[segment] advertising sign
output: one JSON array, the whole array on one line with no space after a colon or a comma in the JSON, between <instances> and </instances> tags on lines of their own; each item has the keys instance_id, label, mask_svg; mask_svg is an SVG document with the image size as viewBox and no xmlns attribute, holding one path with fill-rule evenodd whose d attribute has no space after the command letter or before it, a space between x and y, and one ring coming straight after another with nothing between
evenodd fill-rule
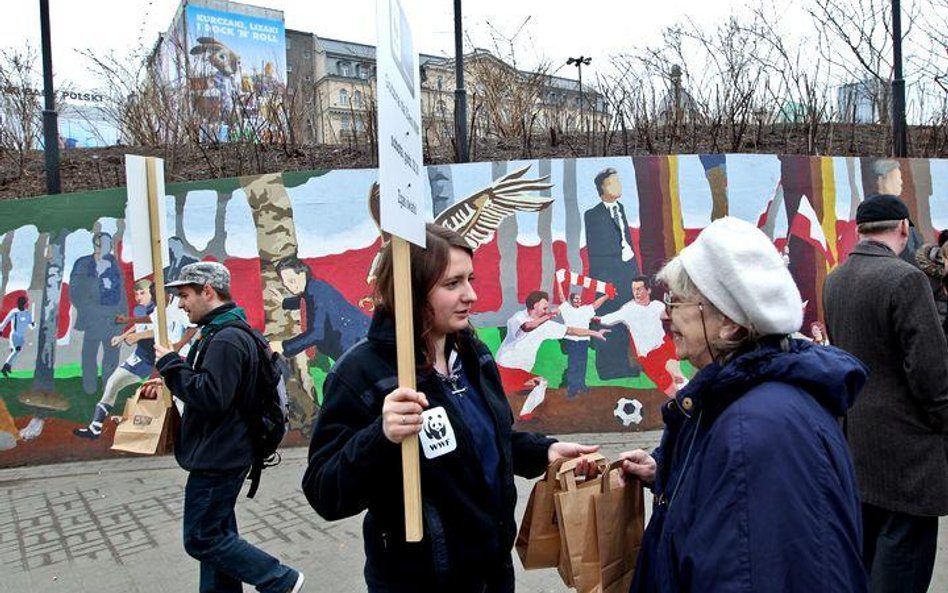
<instances>
[{"instance_id":1,"label":"advertising sign","mask_svg":"<svg viewBox=\"0 0 948 593\"><path fill-rule=\"evenodd\" d=\"M420 80L417 53L413 50L412 36L407 16L398 0L378 0L378 42L377 51L379 134L379 172L381 223L383 230L421 246L425 246L423 199L423 156L421 133Z\"/></svg>"},{"instance_id":2,"label":"advertising sign","mask_svg":"<svg viewBox=\"0 0 948 593\"><path fill-rule=\"evenodd\" d=\"M285 27L282 21L220 11L189 4L186 8L186 22L188 65L188 84L191 94L192 108L208 122L220 125L219 134L221 140L232 139L255 120L276 118L278 114L269 108L267 98L283 93L286 87L286 52Z\"/></svg>"}]
</instances>

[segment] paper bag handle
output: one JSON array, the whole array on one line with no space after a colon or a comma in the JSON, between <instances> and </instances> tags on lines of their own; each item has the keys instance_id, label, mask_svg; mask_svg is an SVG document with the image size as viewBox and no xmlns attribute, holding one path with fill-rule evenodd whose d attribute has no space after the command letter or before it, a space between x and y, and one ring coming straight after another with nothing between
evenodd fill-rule
<instances>
[{"instance_id":1,"label":"paper bag handle","mask_svg":"<svg viewBox=\"0 0 948 593\"><path fill-rule=\"evenodd\" d=\"M611 475L613 471L617 469L621 472L622 471L621 467L624 459L620 459L610 463L607 469L603 473L601 481L601 492L604 493L608 492L611 481Z\"/></svg>"},{"instance_id":2,"label":"paper bag handle","mask_svg":"<svg viewBox=\"0 0 948 593\"><path fill-rule=\"evenodd\" d=\"M556 460L548 466L545 477L545 481L551 481L555 480L561 467L567 459L561 458Z\"/></svg>"},{"instance_id":3,"label":"paper bag handle","mask_svg":"<svg viewBox=\"0 0 948 593\"><path fill-rule=\"evenodd\" d=\"M561 486L565 490L572 490L576 488L576 482L575 471L580 462L585 459L596 464L600 471L608 464L608 460L601 454L597 452L573 458L564 462L557 473L557 478Z\"/></svg>"}]
</instances>

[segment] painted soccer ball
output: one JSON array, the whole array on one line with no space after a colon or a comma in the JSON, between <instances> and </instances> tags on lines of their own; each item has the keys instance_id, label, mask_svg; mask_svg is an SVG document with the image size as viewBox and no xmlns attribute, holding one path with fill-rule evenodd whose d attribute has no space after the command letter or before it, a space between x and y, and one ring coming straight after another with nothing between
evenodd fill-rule
<instances>
[{"instance_id":1,"label":"painted soccer ball","mask_svg":"<svg viewBox=\"0 0 948 593\"><path fill-rule=\"evenodd\" d=\"M614 415L624 426L628 427L632 425L641 423L643 418L642 413L643 405L637 399L621 398L617 402L614 411Z\"/></svg>"}]
</instances>

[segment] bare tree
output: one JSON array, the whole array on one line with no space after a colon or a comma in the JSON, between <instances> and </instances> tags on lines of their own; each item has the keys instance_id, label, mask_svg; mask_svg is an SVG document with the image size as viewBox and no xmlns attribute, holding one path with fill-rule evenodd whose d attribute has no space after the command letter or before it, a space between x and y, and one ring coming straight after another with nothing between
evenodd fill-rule
<instances>
[{"instance_id":1,"label":"bare tree","mask_svg":"<svg viewBox=\"0 0 948 593\"><path fill-rule=\"evenodd\" d=\"M39 116L41 112L41 101L40 96L34 85L37 79L36 72L37 53L33 47L28 44L24 49L0 50L0 152L15 164L15 178L19 179L24 175L27 154L38 145L41 128Z\"/></svg>"}]
</instances>

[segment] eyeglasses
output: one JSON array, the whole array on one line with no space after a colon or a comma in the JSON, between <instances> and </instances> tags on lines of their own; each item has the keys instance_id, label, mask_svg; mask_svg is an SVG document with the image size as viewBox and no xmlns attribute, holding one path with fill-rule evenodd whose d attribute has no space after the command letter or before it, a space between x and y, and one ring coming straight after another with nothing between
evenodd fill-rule
<instances>
[{"instance_id":1,"label":"eyeglasses","mask_svg":"<svg viewBox=\"0 0 948 593\"><path fill-rule=\"evenodd\" d=\"M698 307L703 314L703 303L696 301L677 301L671 292L666 292L663 298L663 300L666 310L666 314L670 315L673 308L677 307L694 306Z\"/></svg>"}]
</instances>

